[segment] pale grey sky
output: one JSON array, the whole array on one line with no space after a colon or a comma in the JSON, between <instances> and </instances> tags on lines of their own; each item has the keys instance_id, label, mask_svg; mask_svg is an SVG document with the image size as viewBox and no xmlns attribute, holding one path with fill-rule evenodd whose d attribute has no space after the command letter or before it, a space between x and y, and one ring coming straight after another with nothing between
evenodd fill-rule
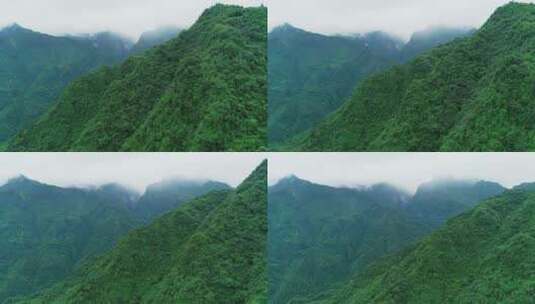
<instances>
[{"instance_id":1,"label":"pale grey sky","mask_svg":"<svg viewBox=\"0 0 535 304\"><path fill-rule=\"evenodd\" d=\"M135 189L141 193L147 185L169 178L180 178L200 180L212 180L225 182L232 186L236 186L240 183L259 165L266 155L258 153L0 153L0 184L4 184L9 178L22 174L32 179L49 184L60 186L85 186L116 182Z\"/></svg>"},{"instance_id":2,"label":"pale grey sky","mask_svg":"<svg viewBox=\"0 0 535 304\"><path fill-rule=\"evenodd\" d=\"M317 183L334 186L366 186L377 183L387 182L412 192L421 184L436 179L448 178L486 180L498 182L508 188L524 182L535 182L535 153L288 153L288 154L272 154L269 159L269 181L271 185L282 178L294 174L301 178Z\"/></svg>"},{"instance_id":3,"label":"pale grey sky","mask_svg":"<svg viewBox=\"0 0 535 304\"><path fill-rule=\"evenodd\" d=\"M376 30L382 30L394 34L408 40L411 33L433 26L446 26L479 27L483 24L496 8L509 2L508 0L327 0L269 0L269 20L270 28L288 22L296 26L310 31L328 34L334 34L363 33ZM533 2L531 1L517 1L521 2Z\"/></svg>"},{"instance_id":4,"label":"pale grey sky","mask_svg":"<svg viewBox=\"0 0 535 304\"><path fill-rule=\"evenodd\" d=\"M262 3L262 0L0 0L0 27L16 22L25 27L41 32L58 35L68 33L75 34L111 30L135 39L143 32L164 25L175 25L182 28L189 27L200 15L205 9L217 3L236 4L244 6L256 6Z\"/></svg>"}]
</instances>

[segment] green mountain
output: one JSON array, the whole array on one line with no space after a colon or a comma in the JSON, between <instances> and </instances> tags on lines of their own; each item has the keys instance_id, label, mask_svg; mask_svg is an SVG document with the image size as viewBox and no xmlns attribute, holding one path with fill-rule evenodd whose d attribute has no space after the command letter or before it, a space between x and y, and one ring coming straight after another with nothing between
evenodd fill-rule
<instances>
[{"instance_id":1,"label":"green mountain","mask_svg":"<svg viewBox=\"0 0 535 304\"><path fill-rule=\"evenodd\" d=\"M440 214L440 221L469 209L479 201L503 192L504 188L493 183L481 182L444 181L423 185L413 196L386 184L382 184L360 189L334 188L315 184L293 177L283 180L269 189L269 233L268 238L269 292L270 303L309 303L327 296L338 286L363 271L370 265L382 257L399 252L439 227L443 223L436 220Z\"/></svg>"},{"instance_id":2,"label":"green mountain","mask_svg":"<svg viewBox=\"0 0 535 304\"><path fill-rule=\"evenodd\" d=\"M134 213L145 222L149 222L153 219L162 215L170 210L174 210L181 205L195 198L210 192L218 190L227 190L231 187L223 183L211 181L204 182L183 180L167 180L149 186L141 197L132 207Z\"/></svg>"},{"instance_id":3,"label":"green mountain","mask_svg":"<svg viewBox=\"0 0 535 304\"><path fill-rule=\"evenodd\" d=\"M355 86L370 75L384 70L393 65L404 62L429 49L452 40L457 37L468 34L469 30L437 28L414 34L411 40L407 43L381 32L376 32L355 36L327 36L305 31L287 24L274 29L268 36L268 48L269 60L268 64L269 76L268 134L270 146L274 146L316 125L323 119L339 108L354 91Z\"/></svg>"},{"instance_id":4,"label":"green mountain","mask_svg":"<svg viewBox=\"0 0 535 304\"><path fill-rule=\"evenodd\" d=\"M266 145L266 105L267 79L266 75L267 11L266 7L244 8L237 6L216 5L204 12L197 22L189 29L180 33L178 37L141 55L131 57L121 65L111 68L104 68L78 79L69 85L52 109L35 124L17 135L6 148L12 151L250 151L262 150Z\"/></svg>"},{"instance_id":5,"label":"green mountain","mask_svg":"<svg viewBox=\"0 0 535 304\"><path fill-rule=\"evenodd\" d=\"M131 232L111 251L88 264L74 277L32 299L16 301L14 303L212 303L230 304L249 303L266 303L266 254L265 250L267 230L267 162L263 162L236 190L215 191L196 199L161 217L148 226Z\"/></svg>"},{"instance_id":6,"label":"green mountain","mask_svg":"<svg viewBox=\"0 0 535 304\"><path fill-rule=\"evenodd\" d=\"M128 215L127 209L113 200L91 191L76 189L65 189L40 183L21 177L11 180L0 189L0 303L10 296L26 295L50 286L61 278L65 277L86 259L101 254L112 247L118 238L140 224L136 219Z\"/></svg>"},{"instance_id":7,"label":"green mountain","mask_svg":"<svg viewBox=\"0 0 535 304\"><path fill-rule=\"evenodd\" d=\"M533 120L531 110L535 92L531 89L533 60L531 53L535 35L535 4L510 3L498 9L481 29L468 38L457 40L418 57L409 63L376 75L363 82L349 101L317 127L291 142L287 148L297 150L348 151L531 151L535 148Z\"/></svg>"},{"instance_id":8,"label":"green mountain","mask_svg":"<svg viewBox=\"0 0 535 304\"><path fill-rule=\"evenodd\" d=\"M109 65L117 63L126 58L130 42L119 36L111 33L100 33L92 36L76 37L57 37L35 32L15 24L0 30L0 146L22 129L29 126L48 110L68 83L82 75L103 65Z\"/></svg>"},{"instance_id":9,"label":"green mountain","mask_svg":"<svg viewBox=\"0 0 535 304\"><path fill-rule=\"evenodd\" d=\"M138 40L134 45L130 51L131 54L139 54L155 46L163 44L168 41L174 38L178 35L181 30L179 28L172 26L165 26L154 30L142 33L142 34Z\"/></svg>"},{"instance_id":10,"label":"green mountain","mask_svg":"<svg viewBox=\"0 0 535 304\"><path fill-rule=\"evenodd\" d=\"M533 229L535 222L535 193L518 188L481 204L473 210L451 220L441 229L423 240L411 249L377 264L336 292L329 300L321 303L513 303L532 303L533 297L535 259L532 253L535 249L535 233Z\"/></svg>"}]
</instances>

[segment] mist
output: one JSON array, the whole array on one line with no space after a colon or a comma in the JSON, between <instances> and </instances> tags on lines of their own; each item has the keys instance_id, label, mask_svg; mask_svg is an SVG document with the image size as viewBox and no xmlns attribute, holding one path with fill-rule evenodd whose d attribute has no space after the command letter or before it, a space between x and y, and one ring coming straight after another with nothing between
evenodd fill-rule
<instances>
[{"instance_id":1,"label":"mist","mask_svg":"<svg viewBox=\"0 0 535 304\"><path fill-rule=\"evenodd\" d=\"M262 4L262 0L224 0L220 1L208 0L183 1L171 0L130 0L126 1L120 0L94 0L90 1L78 0L18 0L16 1L2 1L0 13L0 28L13 23L17 23L22 26L40 32L55 35L92 33L104 31L113 31L135 40L144 32L164 26L176 26L180 28L187 28L193 24L203 11L217 3L234 4L245 6L257 6Z\"/></svg>"},{"instance_id":2,"label":"mist","mask_svg":"<svg viewBox=\"0 0 535 304\"><path fill-rule=\"evenodd\" d=\"M454 179L479 181L483 180L497 182L509 188L525 182L535 182L535 153L320 153L290 153L285 155L277 154L270 156L269 167L269 184L273 185L282 178L293 174L299 177L316 183L338 187L370 186L374 184L386 182L414 194L419 185L434 180Z\"/></svg>"},{"instance_id":3,"label":"mist","mask_svg":"<svg viewBox=\"0 0 535 304\"><path fill-rule=\"evenodd\" d=\"M177 179L201 181L212 180L226 183L234 187L238 185L261 163L266 156L260 153L1 153L0 158L0 184L4 184L11 178L23 175L31 179L48 184L63 187L81 187L98 186L109 183L118 183L142 193L148 185L170 179Z\"/></svg>"}]
</instances>

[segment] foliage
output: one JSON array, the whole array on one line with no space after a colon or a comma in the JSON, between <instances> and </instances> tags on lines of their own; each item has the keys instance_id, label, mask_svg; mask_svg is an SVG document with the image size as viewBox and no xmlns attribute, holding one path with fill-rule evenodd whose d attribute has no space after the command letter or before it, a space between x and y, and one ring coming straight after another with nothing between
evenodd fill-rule
<instances>
[{"instance_id":1,"label":"foliage","mask_svg":"<svg viewBox=\"0 0 535 304\"><path fill-rule=\"evenodd\" d=\"M189 29L180 33L178 37L141 55L131 57L122 65L97 71L73 82L60 97L56 106L35 124L15 137L8 146L7 150L20 151L252 151L261 150L265 148L267 89L266 71L267 13L266 7L246 8L235 6L217 5L205 11L196 23Z\"/></svg>"},{"instance_id":2,"label":"foliage","mask_svg":"<svg viewBox=\"0 0 535 304\"><path fill-rule=\"evenodd\" d=\"M413 197L389 185L381 184L369 188L359 189L333 188L315 184L293 177L282 181L269 189L269 234L268 238L269 292L270 303L310 303L328 296L338 285L343 284L380 258L406 248L442 225L447 219L467 210L482 200L501 193L504 189L496 184L484 182L444 181L422 185Z\"/></svg>"},{"instance_id":3,"label":"foliage","mask_svg":"<svg viewBox=\"0 0 535 304\"><path fill-rule=\"evenodd\" d=\"M0 30L0 144L4 143L22 129L29 126L45 113L67 85L76 78L103 65L109 65L117 63L126 58L128 41L111 33L101 33L86 37L55 37L25 29L16 24Z\"/></svg>"},{"instance_id":4,"label":"foliage","mask_svg":"<svg viewBox=\"0 0 535 304\"><path fill-rule=\"evenodd\" d=\"M446 226L422 241L415 247L380 263L336 292L329 300L321 303L487 303L531 303L533 298L535 260L532 253L535 248L535 237L533 228L535 224L535 193L518 189L489 200L481 204L473 210L449 221Z\"/></svg>"},{"instance_id":5,"label":"foliage","mask_svg":"<svg viewBox=\"0 0 535 304\"><path fill-rule=\"evenodd\" d=\"M435 28L422 32L415 33L407 44L382 32L374 32L359 36L328 36L307 32L288 25L284 25L273 30L268 37L269 102L268 111L268 133L270 149L275 149L283 141L316 125L329 114L339 108L350 96L356 85L370 75L386 69L392 65L402 63L431 48L467 34L469 30L442 28Z\"/></svg>"},{"instance_id":6,"label":"foliage","mask_svg":"<svg viewBox=\"0 0 535 304\"><path fill-rule=\"evenodd\" d=\"M18 300L13 303L211 303L248 304L265 303L267 286L266 268L267 202L267 163L263 162L236 190L215 191L196 199L157 219L150 225L131 232L111 251L85 266L78 274L33 298Z\"/></svg>"},{"instance_id":7,"label":"foliage","mask_svg":"<svg viewBox=\"0 0 535 304\"><path fill-rule=\"evenodd\" d=\"M287 145L289 149L334 151L529 151L535 148L535 136L533 114L535 95L532 85L535 78L535 61L531 51L535 45L535 5L512 3L498 9L484 26L471 37L457 40L418 57L410 63L373 76L361 84L351 99L313 130L296 138Z\"/></svg>"}]
</instances>

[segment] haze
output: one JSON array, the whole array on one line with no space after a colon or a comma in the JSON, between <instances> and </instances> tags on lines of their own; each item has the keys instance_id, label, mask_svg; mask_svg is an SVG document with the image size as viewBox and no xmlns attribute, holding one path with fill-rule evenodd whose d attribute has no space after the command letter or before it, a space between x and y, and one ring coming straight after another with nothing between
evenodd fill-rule
<instances>
[{"instance_id":1,"label":"haze","mask_svg":"<svg viewBox=\"0 0 535 304\"><path fill-rule=\"evenodd\" d=\"M94 0L90 1L82 0L18 0L16 1L2 1L2 6L0 12L0 28L12 23L17 23L24 27L37 31L54 35L92 33L102 31L113 31L135 39L143 32L163 26L173 25L182 28L186 28L193 24L205 9L217 3L234 4L245 6L257 6L261 4L262 0L224 0L220 1L208 0L185 1L179 0Z\"/></svg>"},{"instance_id":2,"label":"haze","mask_svg":"<svg viewBox=\"0 0 535 304\"><path fill-rule=\"evenodd\" d=\"M327 34L346 34L363 33L380 30L393 34L408 40L412 33L435 26L472 27L479 28L490 16L496 8L509 2L508 0L452 0L446 1L412 0L332 0L328 1L322 0L269 0L269 22L270 28L287 22L293 25L310 31Z\"/></svg>"},{"instance_id":3,"label":"haze","mask_svg":"<svg viewBox=\"0 0 535 304\"><path fill-rule=\"evenodd\" d=\"M333 186L367 186L378 183L386 182L414 193L420 184L437 179L451 179L484 180L498 182L509 188L525 182L535 182L535 154L528 153L385 153L311 153L307 154L280 154L272 155L269 160L269 182L271 186L282 178L294 174L301 178L321 184Z\"/></svg>"},{"instance_id":4,"label":"haze","mask_svg":"<svg viewBox=\"0 0 535 304\"><path fill-rule=\"evenodd\" d=\"M4 184L10 178L21 175L45 183L64 187L73 186L96 186L108 183L118 183L142 192L149 185L166 179L175 178L193 180L213 180L227 183L232 186L236 186L244 180L261 162L266 157L259 153L37 153L1 153L0 158L0 184Z\"/></svg>"}]
</instances>

